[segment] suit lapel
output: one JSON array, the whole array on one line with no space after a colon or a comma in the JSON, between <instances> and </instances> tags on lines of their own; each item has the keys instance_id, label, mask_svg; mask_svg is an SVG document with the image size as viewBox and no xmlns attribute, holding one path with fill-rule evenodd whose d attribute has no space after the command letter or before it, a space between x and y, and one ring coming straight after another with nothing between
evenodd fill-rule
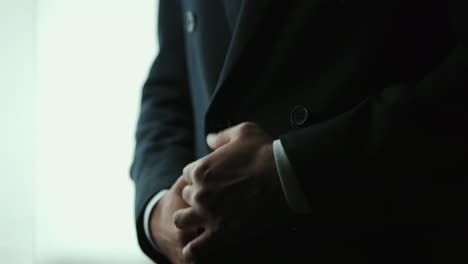
<instances>
[{"instance_id":1,"label":"suit lapel","mask_svg":"<svg viewBox=\"0 0 468 264\"><path fill-rule=\"evenodd\" d=\"M232 39L228 49L226 57L214 92L213 100L222 88L227 77L232 71L232 70L249 40L257 29L257 25L263 16L269 0L244 0L241 9L237 23L234 29ZM243 0L232 0L235 1L241 1Z\"/></svg>"}]
</instances>

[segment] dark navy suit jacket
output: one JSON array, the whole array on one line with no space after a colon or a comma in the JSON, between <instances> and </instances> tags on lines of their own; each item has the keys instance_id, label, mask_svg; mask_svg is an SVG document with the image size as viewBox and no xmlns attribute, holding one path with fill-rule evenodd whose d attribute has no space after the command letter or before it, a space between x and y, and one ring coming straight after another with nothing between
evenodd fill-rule
<instances>
[{"instance_id":1,"label":"dark navy suit jacket","mask_svg":"<svg viewBox=\"0 0 468 264\"><path fill-rule=\"evenodd\" d=\"M155 260L164 261L163 257L153 250L144 236L142 218L145 206L155 193L171 187L186 164L209 153L204 136L244 121L255 121L274 138L280 139L312 208L311 216L292 216L265 236L246 239L230 248L224 247L204 261L218 263L244 263L264 260L269 255L273 262L304 255L312 262L357 261L375 263L432 260L439 258L447 261L465 252L460 243L467 240L467 214L466 197L468 169L468 109L467 100L468 78L468 9L466 0L439 0L417 1L389 0L335 0L287 1L245 0L240 7L238 19L233 19L229 1L203 0L160 0L159 19L159 37L160 51L143 89L141 108L137 131L135 156L131 171L136 188L135 211L138 237L142 249Z\"/></svg>"}]
</instances>

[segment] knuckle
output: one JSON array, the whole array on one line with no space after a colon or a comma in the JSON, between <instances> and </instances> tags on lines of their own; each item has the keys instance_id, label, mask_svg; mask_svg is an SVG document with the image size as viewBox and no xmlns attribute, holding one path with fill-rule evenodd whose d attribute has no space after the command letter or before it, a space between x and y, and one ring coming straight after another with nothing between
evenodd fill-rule
<instances>
[{"instance_id":1,"label":"knuckle","mask_svg":"<svg viewBox=\"0 0 468 264\"><path fill-rule=\"evenodd\" d=\"M206 207L209 205L210 201L212 198L213 192L207 188L202 188L204 187L200 188L194 192L194 200L198 203Z\"/></svg>"},{"instance_id":2,"label":"knuckle","mask_svg":"<svg viewBox=\"0 0 468 264\"><path fill-rule=\"evenodd\" d=\"M208 167L209 166L207 161L205 160L200 160L196 167L194 168L193 173L193 178L195 181L202 182L204 181Z\"/></svg>"},{"instance_id":3,"label":"knuckle","mask_svg":"<svg viewBox=\"0 0 468 264\"><path fill-rule=\"evenodd\" d=\"M238 130L239 136L244 136L248 135L253 132L256 128L256 124L252 122L243 122L238 126Z\"/></svg>"},{"instance_id":4,"label":"knuckle","mask_svg":"<svg viewBox=\"0 0 468 264\"><path fill-rule=\"evenodd\" d=\"M219 216L219 215L223 213L222 205L219 202L219 197L217 196L215 191L214 191L208 190L210 191L203 191L196 194L194 199L196 204L201 212L203 212L204 217L212 220Z\"/></svg>"},{"instance_id":5,"label":"knuckle","mask_svg":"<svg viewBox=\"0 0 468 264\"><path fill-rule=\"evenodd\" d=\"M182 171L183 174L188 174L190 171L189 170L191 166L191 164L189 164L185 166Z\"/></svg>"},{"instance_id":6,"label":"knuckle","mask_svg":"<svg viewBox=\"0 0 468 264\"><path fill-rule=\"evenodd\" d=\"M188 255L192 260L195 259L199 258L201 255L202 254L203 242L198 242L200 243L191 243L188 245L187 252L189 253Z\"/></svg>"},{"instance_id":7,"label":"knuckle","mask_svg":"<svg viewBox=\"0 0 468 264\"><path fill-rule=\"evenodd\" d=\"M186 254L186 259L189 260L193 259L196 254L196 245L195 247L193 243L191 243L187 245Z\"/></svg>"},{"instance_id":8,"label":"knuckle","mask_svg":"<svg viewBox=\"0 0 468 264\"><path fill-rule=\"evenodd\" d=\"M177 213L173 215L173 223L177 228L181 228L182 226L182 222L180 216L180 214L177 214Z\"/></svg>"},{"instance_id":9,"label":"knuckle","mask_svg":"<svg viewBox=\"0 0 468 264\"><path fill-rule=\"evenodd\" d=\"M185 166L182 171L182 174L187 174L188 172L188 168L187 167L189 166Z\"/></svg>"}]
</instances>

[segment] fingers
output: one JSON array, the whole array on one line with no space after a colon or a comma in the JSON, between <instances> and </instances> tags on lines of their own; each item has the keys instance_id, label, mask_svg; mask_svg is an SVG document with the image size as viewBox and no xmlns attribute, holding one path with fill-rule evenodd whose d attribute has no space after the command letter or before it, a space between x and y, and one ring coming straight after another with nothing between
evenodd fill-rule
<instances>
[{"instance_id":1,"label":"fingers","mask_svg":"<svg viewBox=\"0 0 468 264\"><path fill-rule=\"evenodd\" d=\"M218 133L214 133L208 134L206 139L207 141L208 146L214 150L215 150L231 142L237 134L238 126L234 126L236 127L231 127L221 131Z\"/></svg>"},{"instance_id":2,"label":"fingers","mask_svg":"<svg viewBox=\"0 0 468 264\"><path fill-rule=\"evenodd\" d=\"M183 173L182 177L188 182L191 184L201 183L200 182L204 180L205 174L208 170L209 165L207 161L207 157L200 159L189 164L183 169Z\"/></svg>"},{"instance_id":3,"label":"fingers","mask_svg":"<svg viewBox=\"0 0 468 264\"><path fill-rule=\"evenodd\" d=\"M191 206L194 206L193 193L193 186L191 185L187 185L182 189L182 193L181 194L182 198L185 202Z\"/></svg>"},{"instance_id":4,"label":"fingers","mask_svg":"<svg viewBox=\"0 0 468 264\"><path fill-rule=\"evenodd\" d=\"M185 181L189 182L189 184L193 184L193 175L190 174L193 174L193 171L198 162L198 160L195 161L190 163L183 168L182 177L183 177Z\"/></svg>"},{"instance_id":5,"label":"fingers","mask_svg":"<svg viewBox=\"0 0 468 264\"><path fill-rule=\"evenodd\" d=\"M172 187L175 193L180 196L185 186L191 184L187 179L181 176Z\"/></svg>"},{"instance_id":6,"label":"fingers","mask_svg":"<svg viewBox=\"0 0 468 264\"><path fill-rule=\"evenodd\" d=\"M177 240L178 240L180 244L178 244L182 247L186 245L191 241L197 237L199 235L198 230L194 229L187 229L183 230L179 229L179 231L177 235Z\"/></svg>"},{"instance_id":7,"label":"fingers","mask_svg":"<svg viewBox=\"0 0 468 264\"><path fill-rule=\"evenodd\" d=\"M205 230L202 234L197 237L190 242L183 248L182 253L186 259L194 261L197 257L201 256L210 250L211 246L215 244L213 233L208 230Z\"/></svg>"},{"instance_id":8,"label":"fingers","mask_svg":"<svg viewBox=\"0 0 468 264\"><path fill-rule=\"evenodd\" d=\"M208 134L207 139L207 143L210 148L214 150L230 142L231 141L231 137L230 134L225 131L223 131L217 134Z\"/></svg>"},{"instance_id":9,"label":"fingers","mask_svg":"<svg viewBox=\"0 0 468 264\"><path fill-rule=\"evenodd\" d=\"M202 215L202 214L190 207L190 208L181 209L175 212L173 216L173 221L175 226L180 229L195 229L205 225L206 223L206 217Z\"/></svg>"},{"instance_id":10,"label":"fingers","mask_svg":"<svg viewBox=\"0 0 468 264\"><path fill-rule=\"evenodd\" d=\"M241 136L252 132L258 130L258 126L254 123L250 122L244 122L234 126L223 130L216 134L209 134L206 139L209 146L214 150L215 150L229 143L235 139Z\"/></svg>"}]
</instances>

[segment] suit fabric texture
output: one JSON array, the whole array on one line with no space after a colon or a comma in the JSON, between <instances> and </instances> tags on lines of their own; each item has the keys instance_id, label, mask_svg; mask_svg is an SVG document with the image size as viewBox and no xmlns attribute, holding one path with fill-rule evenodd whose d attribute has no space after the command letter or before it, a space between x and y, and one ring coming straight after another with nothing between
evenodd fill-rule
<instances>
[{"instance_id":1,"label":"suit fabric texture","mask_svg":"<svg viewBox=\"0 0 468 264\"><path fill-rule=\"evenodd\" d=\"M366 1L331 0L289 1L247 0L233 6L232 1L200 0L160 0L158 28L160 51L150 71L142 92L141 110L137 129L135 158L130 172L136 187L135 212L138 238L143 251L160 264L167 260L152 249L143 232L142 216L147 203L155 193L170 187L180 175L185 165L209 153L205 140L206 135L245 121L254 121L275 139L280 139L312 209L311 215L291 217L262 236L251 238L246 233L246 240L228 247L221 248L200 263L245 263L262 261L294 263L293 258L306 256L307 263L335 263L339 261L371 263L419 262L423 260L459 260L465 251L461 246L467 239L467 215L466 197L468 169L468 109L467 100L468 78L468 37L467 0L404 1L400 0Z\"/></svg>"}]
</instances>

